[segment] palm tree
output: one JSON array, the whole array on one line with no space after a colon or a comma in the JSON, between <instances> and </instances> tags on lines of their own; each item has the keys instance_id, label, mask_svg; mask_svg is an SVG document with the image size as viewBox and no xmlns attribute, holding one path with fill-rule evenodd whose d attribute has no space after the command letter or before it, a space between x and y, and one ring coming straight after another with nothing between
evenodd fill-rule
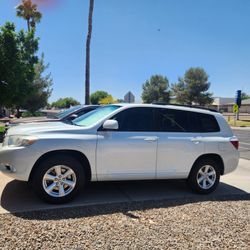
<instances>
[{"instance_id":1,"label":"palm tree","mask_svg":"<svg viewBox=\"0 0 250 250\"><path fill-rule=\"evenodd\" d=\"M29 31L32 29L30 28L35 29L36 23L39 23L42 17L42 15L37 9L37 5L32 3L32 0L22 0L22 3L17 6L16 9L16 15L23 18L27 21L28 31Z\"/></svg>"},{"instance_id":2,"label":"palm tree","mask_svg":"<svg viewBox=\"0 0 250 250\"><path fill-rule=\"evenodd\" d=\"M92 31L92 21L94 4L94 0L90 0L89 4L89 8L88 25L88 30L86 44L86 57L85 74L85 104L90 104L90 47Z\"/></svg>"}]
</instances>

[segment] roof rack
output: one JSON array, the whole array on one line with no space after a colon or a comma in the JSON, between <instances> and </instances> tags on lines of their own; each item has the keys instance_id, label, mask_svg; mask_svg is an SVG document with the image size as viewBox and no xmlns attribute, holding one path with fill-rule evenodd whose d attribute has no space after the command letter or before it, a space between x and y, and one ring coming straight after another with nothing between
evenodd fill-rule
<instances>
[{"instance_id":1,"label":"roof rack","mask_svg":"<svg viewBox=\"0 0 250 250\"><path fill-rule=\"evenodd\" d=\"M151 104L160 105L164 105L175 106L184 107L195 108L199 109L206 110L214 112L217 112L218 114L219 111L215 109L208 108L197 105L189 105L175 104L171 104L163 102L154 102Z\"/></svg>"}]
</instances>

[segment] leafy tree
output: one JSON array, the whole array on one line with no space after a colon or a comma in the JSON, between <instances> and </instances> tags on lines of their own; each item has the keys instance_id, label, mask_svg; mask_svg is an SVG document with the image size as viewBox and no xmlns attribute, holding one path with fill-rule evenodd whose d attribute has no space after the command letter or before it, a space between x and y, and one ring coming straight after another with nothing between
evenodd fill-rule
<instances>
[{"instance_id":1,"label":"leafy tree","mask_svg":"<svg viewBox=\"0 0 250 250\"><path fill-rule=\"evenodd\" d=\"M35 29L36 25L36 23L39 23L42 17L42 13L37 10L37 5L35 4L30 0L22 0L22 3L16 7L16 15L19 17L21 17L26 20L28 29L29 32L31 29Z\"/></svg>"},{"instance_id":2,"label":"leafy tree","mask_svg":"<svg viewBox=\"0 0 250 250\"><path fill-rule=\"evenodd\" d=\"M100 100L107 97L108 95L108 93L104 91L98 90L100 91L97 91L91 94L90 98L91 102L91 104L99 104Z\"/></svg>"},{"instance_id":3,"label":"leafy tree","mask_svg":"<svg viewBox=\"0 0 250 250\"><path fill-rule=\"evenodd\" d=\"M46 106L52 91L51 87L52 85L52 78L50 73L44 76L44 72L48 69L49 65L45 65L44 62L44 56L42 53L42 56L38 63L35 66L35 78L33 82L32 88L32 92L29 96L26 102L24 103L23 107L29 111L33 114L38 110Z\"/></svg>"},{"instance_id":4,"label":"leafy tree","mask_svg":"<svg viewBox=\"0 0 250 250\"><path fill-rule=\"evenodd\" d=\"M13 107L17 108L17 114L19 117L19 110L21 106L25 103L32 91L32 84L35 76L35 72L34 65L38 62L38 58L36 55L38 48L38 40L34 36L34 32L25 33L24 31L16 32L15 29L15 24L7 22L0 30L0 80L1 84L0 99L0 106Z\"/></svg>"},{"instance_id":5,"label":"leafy tree","mask_svg":"<svg viewBox=\"0 0 250 250\"><path fill-rule=\"evenodd\" d=\"M126 101L122 99L117 99L117 103L124 103Z\"/></svg>"},{"instance_id":6,"label":"leafy tree","mask_svg":"<svg viewBox=\"0 0 250 250\"><path fill-rule=\"evenodd\" d=\"M163 102L168 103L169 101L170 92L169 91L169 82L167 78L168 77L166 77L159 75L153 75L152 77L143 84L143 88L142 99L144 103L161 102Z\"/></svg>"},{"instance_id":7,"label":"leafy tree","mask_svg":"<svg viewBox=\"0 0 250 250\"><path fill-rule=\"evenodd\" d=\"M242 92L241 95L241 99L243 100L250 99L250 95L249 95L244 92Z\"/></svg>"},{"instance_id":8,"label":"leafy tree","mask_svg":"<svg viewBox=\"0 0 250 250\"><path fill-rule=\"evenodd\" d=\"M112 97L112 95L108 95L108 96L100 100L99 103L100 104L104 105L109 104L117 103L117 100Z\"/></svg>"},{"instance_id":9,"label":"leafy tree","mask_svg":"<svg viewBox=\"0 0 250 250\"><path fill-rule=\"evenodd\" d=\"M208 80L209 76L207 74L204 69L198 67L196 68L191 68L185 72L185 74L183 78L179 78L178 83L172 85L172 92L176 97L177 102L181 104L185 104L189 105L196 104L203 106L210 104L213 102L212 95L212 93L208 92L208 90L210 86L210 82L208 82Z\"/></svg>"},{"instance_id":10,"label":"leafy tree","mask_svg":"<svg viewBox=\"0 0 250 250\"><path fill-rule=\"evenodd\" d=\"M65 98L61 98L57 100L58 101L52 103L51 106L57 108L70 108L72 106L80 105L80 103L78 101L71 97L67 97Z\"/></svg>"},{"instance_id":11,"label":"leafy tree","mask_svg":"<svg viewBox=\"0 0 250 250\"><path fill-rule=\"evenodd\" d=\"M90 104L90 66L90 47L92 32L92 21L94 5L94 0L90 0L89 3L89 7L88 26L88 30L86 44L86 56L85 75L85 104Z\"/></svg>"}]
</instances>

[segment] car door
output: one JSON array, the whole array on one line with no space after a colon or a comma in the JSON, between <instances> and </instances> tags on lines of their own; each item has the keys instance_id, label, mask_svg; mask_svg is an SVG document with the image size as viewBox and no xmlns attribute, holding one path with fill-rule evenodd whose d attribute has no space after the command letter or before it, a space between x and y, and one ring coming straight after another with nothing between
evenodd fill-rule
<instances>
[{"instance_id":1,"label":"car door","mask_svg":"<svg viewBox=\"0 0 250 250\"><path fill-rule=\"evenodd\" d=\"M197 122L196 117L193 112L183 111L185 110L167 109L158 109L157 116L158 125L159 131L158 138L157 165L157 179L172 178L187 178L191 168L193 164L198 157L204 153L204 143L201 139L201 135L196 128Z\"/></svg>"},{"instance_id":2,"label":"car door","mask_svg":"<svg viewBox=\"0 0 250 250\"><path fill-rule=\"evenodd\" d=\"M156 163L157 141L158 137L154 127L154 109L149 107L132 107L117 113L112 119L118 120L119 129L112 131L103 131L101 127L98 132L97 150L96 154L97 164L97 176L98 180L118 180L153 179L156 177Z\"/></svg>"}]
</instances>

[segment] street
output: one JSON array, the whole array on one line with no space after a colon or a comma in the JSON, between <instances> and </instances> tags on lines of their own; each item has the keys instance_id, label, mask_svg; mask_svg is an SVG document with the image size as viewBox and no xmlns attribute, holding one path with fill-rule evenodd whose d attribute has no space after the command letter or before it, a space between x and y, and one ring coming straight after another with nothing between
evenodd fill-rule
<instances>
[{"instance_id":1,"label":"street","mask_svg":"<svg viewBox=\"0 0 250 250\"><path fill-rule=\"evenodd\" d=\"M241 158L250 160L250 129L233 129L234 134L238 137L240 144L239 149Z\"/></svg>"}]
</instances>

